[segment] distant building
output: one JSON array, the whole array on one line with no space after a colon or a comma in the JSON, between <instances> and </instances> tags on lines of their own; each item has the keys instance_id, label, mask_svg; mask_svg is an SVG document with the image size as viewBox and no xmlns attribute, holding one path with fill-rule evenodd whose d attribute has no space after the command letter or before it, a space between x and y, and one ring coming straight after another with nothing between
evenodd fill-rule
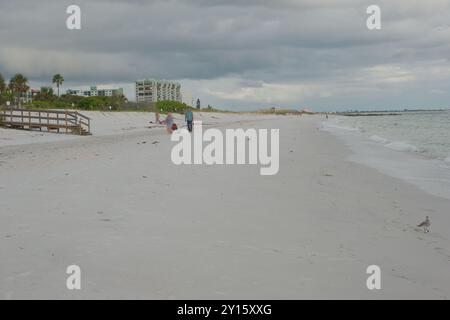
<instances>
[{"instance_id":1,"label":"distant building","mask_svg":"<svg viewBox=\"0 0 450 320\"><path fill-rule=\"evenodd\" d=\"M91 86L89 90L74 90L70 89L66 91L66 94L70 95L74 95L78 96L87 97L103 96L108 97L119 96L123 96L124 94L123 88L113 89L99 89L95 86Z\"/></svg>"},{"instance_id":2,"label":"distant building","mask_svg":"<svg viewBox=\"0 0 450 320\"><path fill-rule=\"evenodd\" d=\"M182 102L181 87L179 83L168 81L162 81L151 79L145 79L136 81L136 99L137 103L153 102L166 101L173 101Z\"/></svg>"},{"instance_id":3,"label":"distant building","mask_svg":"<svg viewBox=\"0 0 450 320\"><path fill-rule=\"evenodd\" d=\"M23 103L31 103L35 97L40 91L39 89L35 89L29 88L27 92L20 94L20 102Z\"/></svg>"}]
</instances>

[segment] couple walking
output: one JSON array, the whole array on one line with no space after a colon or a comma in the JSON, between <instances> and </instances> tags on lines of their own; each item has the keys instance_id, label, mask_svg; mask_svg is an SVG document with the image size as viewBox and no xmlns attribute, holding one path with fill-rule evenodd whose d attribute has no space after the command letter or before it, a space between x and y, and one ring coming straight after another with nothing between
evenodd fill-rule
<instances>
[{"instance_id":1,"label":"couple walking","mask_svg":"<svg viewBox=\"0 0 450 320\"><path fill-rule=\"evenodd\" d=\"M172 113L169 112L164 122L166 125L167 132L170 134L174 131L178 129L175 123L174 124L174 119ZM188 109L186 113L185 114L185 120L187 123L188 131L192 133L193 127L193 120L194 118L193 113L191 109ZM159 118L159 114L158 113L157 118ZM159 122L158 119L157 122Z\"/></svg>"}]
</instances>

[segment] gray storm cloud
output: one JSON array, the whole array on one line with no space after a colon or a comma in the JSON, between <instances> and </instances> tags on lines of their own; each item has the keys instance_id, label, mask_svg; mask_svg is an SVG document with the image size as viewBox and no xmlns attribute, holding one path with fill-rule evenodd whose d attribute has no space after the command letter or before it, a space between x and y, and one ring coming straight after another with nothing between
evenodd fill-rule
<instances>
[{"instance_id":1,"label":"gray storm cloud","mask_svg":"<svg viewBox=\"0 0 450 320\"><path fill-rule=\"evenodd\" d=\"M136 78L150 77L180 80L185 88L209 103L228 108L244 108L274 105L294 107L307 104L318 109L348 108L449 107L450 61L450 2L441 0L421 1L410 0L378 1L382 11L383 28L379 31L369 31L366 27L366 9L373 1L351 0L338 1L324 0L295 1L291 0L186 0L152 1L82 0L62 1L0 0L0 72L7 77L20 71L36 84L46 83L53 73L63 73L69 85L120 83L132 83ZM66 8L73 3L82 8L82 31L70 31L65 28Z\"/></svg>"}]
</instances>

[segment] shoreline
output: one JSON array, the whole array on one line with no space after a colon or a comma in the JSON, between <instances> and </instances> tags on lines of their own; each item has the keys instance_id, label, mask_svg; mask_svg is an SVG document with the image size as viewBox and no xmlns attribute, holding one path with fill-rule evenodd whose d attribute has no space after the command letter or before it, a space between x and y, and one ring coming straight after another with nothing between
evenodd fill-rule
<instances>
[{"instance_id":1,"label":"shoreline","mask_svg":"<svg viewBox=\"0 0 450 320\"><path fill-rule=\"evenodd\" d=\"M342 126L339 125L339 118L334 118L327 121L323 121L320 126L322 130L329 132L347 146L353 152L349 159L355 162L378 170L382 173L402 180L417 187L423 191L429 194L445 198L450 200L450 169L447 159L433 157L432 155L420 153L416 146L400 141L392 141L377 135L366 136L357 128Z\"/></svg>"},{"instance_id":2,"label":"shoreline","mask_svg":"<svg viewBox=\"0 0 450 320\"><path fill-rule=\"evenodd\" d=\"M272 177L259 177L257 166L175 166L170 163L171 141L164 131L135 129L112 135L101 135L37 144L0 147L0 201L4 203L0 220L0 261L4 261L0 274L0 299L38 298L77 299L331 299L415 299L450 299L450 219L448 212L450 201L430 195L407 183L351 161L352 150L331 133L321 131L319 117L303 118L291 117L245 118L241 121L217 115L220 119L207 118L215 127L237 127L280 128L280 173ZM65 267L75 263L83 269L83 288L79 293L65 290ZM377 263L382 269L382 291L372 292L366 289L366 267ZM429 234L420 233L414 226L428 214L434 223Z\"/></svg>"}]
</instances>

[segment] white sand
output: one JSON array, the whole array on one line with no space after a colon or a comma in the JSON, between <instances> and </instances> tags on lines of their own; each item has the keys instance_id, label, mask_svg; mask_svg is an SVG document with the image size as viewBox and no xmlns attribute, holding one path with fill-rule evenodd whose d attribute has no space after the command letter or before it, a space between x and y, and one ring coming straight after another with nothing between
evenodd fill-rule
<instances>
[{"instance_id":1,"label":"white sand","mask_svg":"<svg viewBox=\"0 0 450 320\"><path fill-rule=\"evenodd\" d=\"M430 195L409 184L348 160L350 151L332 135L317 129L319 125L317 118L269 117L205 114L203 118L209 126L234 127L281 128L280 171L277 176L261 177L257 166L174 166L170 160L171 143L163 128L148 129L146 114L89 114L94 120L94 137L82 137L34 133L0 129L0 299L39 298L75 299L100 298L212 299L347 298L377 299L386 298L450 298L450 201ZM382 268L382 291L370 292L366 287L366 268L374 263ZM66 290L66 266L78 264L82 270L82 291ZM429 235L421 233L413 227L428 214L433 222Z\"/></svg>"},{"instance_id":2,"label":"white sand","mask_svg":"<svg viewBox=\"0 0 450 320\"><path fill-rule=\"evenodd\" d=\"M95 136L118 135L124 135L131 132L135 133L139 132L148 134L148 128L164 128L164 126L155 124L155 113L133 112L99 112L85 111L81 113L91 119L91 131ZM36 130L34 131L8 130L0 128L0 147L49 142L78 139L79 137L70 135L50 133ZM244 122L250 120L255 120L255 115L237 114L232 113L228 114L200 113L196 113L196 120L201 120L207 126L212 126L225 123L231 123ZM183 127L184 123L184 115L174 114L175 122ZM257 120L272 119L274 116L260 116ZM165 116L161 114L160 119L164 120Z\"/></svg>"}]
</instances>

